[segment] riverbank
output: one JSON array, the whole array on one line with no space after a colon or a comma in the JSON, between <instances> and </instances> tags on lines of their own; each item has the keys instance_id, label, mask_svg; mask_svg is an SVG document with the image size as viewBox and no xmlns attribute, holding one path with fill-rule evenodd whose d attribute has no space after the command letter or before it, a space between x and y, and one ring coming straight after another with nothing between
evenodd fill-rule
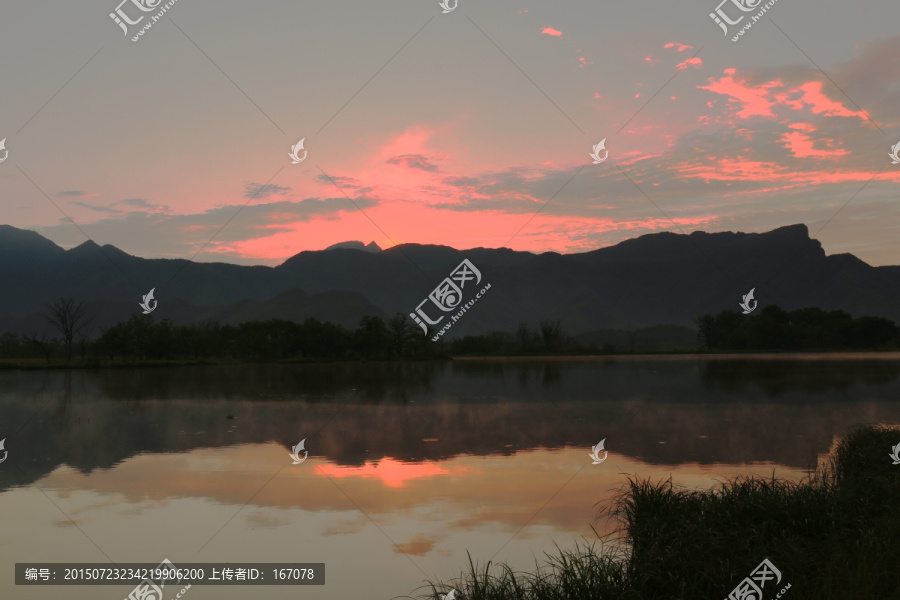
<instances>
[{"instance_id":1,"label":"riverbank","mask_svg":"<svg viewBox=\"0 0 900 600\"><path fill-rule=\"evenodd\" d=\"M859 352L786 352L704 353L689 352L677 353L577 355L545 355L541 356L521 355L499 356L455 356L452 360L466 361L517 360L551 361L555 360L568 361L648 360L793 360L900 360L900 351L861 351Z\"/></svg>"},{"instance_id":2,"label":"riverbank","mask_svg":"<svg viewBox=\"0 0 900 600\"><path fill-rule=\"evenodd\" d=\"M46 370L114 368L144 368L260 364L314 364L384 362L398 363L449 360L465 362L514 361L538 362L557 361L657 361L661 360L726 361L730 360L763 361L877 361L900 361L900 352L895 351L875 352L795 352L773 353L769 352L739 353L698 353L692 352L676 353L636 354L563 355L455 356L433 358L407 358L388 361L351 359L302 359L267 361L249 361L206 359L180 360L121 360L75 359L71 361L57 360L47 363L45 359L0 359L0 370Z\"/></svg>"},{"instance_id":3,"label":"riverbank","mask_svg":"<svg viewBox=\"0 0 900 600\"><path fill-rule=\"evenodd\" d=\"M761 567L770 573L763 586L763 597L793 600L864 600L900 598L900 569L896 568L900 550L900 468L889 456L893 447L900 443L900 429L864 426L838 441L825 464L801 482L772 479L736 478L708 491L680 490L670 480L657 482L632 478L613 503L603 508L602 515L619 523L618 538L605 539L552 555L535 572L516 572L505 565L479 564L471 560L461 578L448 582L431 582L424 598L439 599L452 588L460 600L642 600L724 598Z\"/></svg>"}]
</instances>

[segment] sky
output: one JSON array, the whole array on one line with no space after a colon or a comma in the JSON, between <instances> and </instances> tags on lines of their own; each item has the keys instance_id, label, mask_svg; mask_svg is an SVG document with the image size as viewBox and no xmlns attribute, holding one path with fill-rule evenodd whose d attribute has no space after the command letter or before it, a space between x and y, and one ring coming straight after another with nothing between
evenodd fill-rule
<instances>
[{"instance_id":1,"label":"sky","mask_svg":"<svg viewBox=\"0 0 900 600\"><path fill-rule=\"evenodd\" d=\"M374 241L383 248L410 243L568 253L589 251L652 232L763 231L804 222L829 254L851 252L872 265L900 264L898 188L900 169L888 155L900 139L900 36L896 32L900 3L884 1L779 0L734 43L730 38L764 6L759 0L727 0L720 9L732 19L745 18L726 35L711 18L717 0L517 2L461 0L446 14L436 0L308 3L178 0L136 41L131 38L163 5L143 13L134 3L154 6L160 0L127 0L120 8L131 20L147 15L126 34L110 17L120 0L49 1L3 4L0 13L0 139L6 139L0 165L0 223L37 231L67 249L90 239L144 257L274 265L299 252L350 240ZM289 152L302 138L306 159L294 165ZM596 165L589 153L603 139L607 159Z\"/></svg>"}]
</instances>

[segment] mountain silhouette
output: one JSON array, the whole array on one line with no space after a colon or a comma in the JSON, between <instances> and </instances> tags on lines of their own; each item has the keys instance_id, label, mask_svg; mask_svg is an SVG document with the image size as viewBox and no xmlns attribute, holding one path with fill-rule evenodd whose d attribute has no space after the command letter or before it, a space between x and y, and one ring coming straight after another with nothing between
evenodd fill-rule
<instances>
[{"instance_id":1,"label":"mountain silhouette","mask_svg":"<svg viewBox=\"0 0 900 600\"><path fill-rule=\"evenodd\" d=\"M87 304L96 328L108 327L137 311L142 295L154 288L159 307L152 313L156 319L168 318L179 324L214 319L234 323L247 320L275 318L298 320L313 317L353 327L366 315L410 314L464 259L469 259L483 275L480 283L464 289L464 302L489 283L492 287L456 322L448 335L479 334L497 330L514 331L522 320L534 327L541 319L560 320L567 333L646 327L662 324L692 326L696 316L725 309L737 310L741 297L753 288L760 307L774 303L788 310L814 305L827 310L843 309L855 316L881 316L900 322L900 266L872 267L849 253L827 256L819 242L809 237L808 228L800 223L763 233L661 233L645 235L605 248L578 254L536 253L484 248L460 250L444 246L405 244L382 250L375 245L349 241L326 250L301 252L275 267L191 262L187 260L148 259L132 256L110 245L101 246L89 241L66 251L37 233L0 225L0 278L6 291L0 298L0 332L50 331L38 313L54 298L71 295Z\"/></svg>"},{"instance_id":2,"label":"mountain silhouette","mask_svg":"<svg viewBox=\"0 0 900 600\"><path fill-rule=\"evenodd\" d=\"M348 241L335 244L325 248L325 250L338 249L336 248L353 249L357 249L375 253L383 251L373 240L368 244L364 244L359 241Z\"/></svg>"}]
</instances>

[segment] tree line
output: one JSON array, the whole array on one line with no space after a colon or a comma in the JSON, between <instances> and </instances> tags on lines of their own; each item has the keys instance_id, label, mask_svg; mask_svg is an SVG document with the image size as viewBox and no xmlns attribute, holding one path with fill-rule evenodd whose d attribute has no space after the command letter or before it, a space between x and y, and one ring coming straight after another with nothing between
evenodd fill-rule
<instances>
[{"instance_id":1,"label":"tree line","mask_svg":"<svg viewBox=\"0 0 900 600\"><path fill-rule=\"evenodd\" d=\"M819 308L806 308L790 311L786 311L776 305L768 305L755 315L748 316L731 310L725 310L716 315L706 314L695 321L698 328L698 343L701 350L714 351L806 351L869 350L888 350L900 348L900 330L894 322L886 318L865 316L855 318L843 310L826 311Z\"/></svg>"},{"instance_id":2,"label":"tree line","mask_svg":"<svg viewBox=\"0 0 900 600\"><path fill-rule=\"evenodd\" d=\"M515 333L499 332L431 342L434 331L430 328L426 335L401 312L386 320L378 316L364 316L355 330L310 318L302 322L278 319L246 322L234 325L211 320L179 326L167 319L157 321L153 316L139 313L92 336L92 320L83 304L68 296L48 304L40 315L59 333L56 338L41 334L21 335L9 332L0 336L0 358L27 358L64 356L68 361L74 358L116 361L217 359L222 360L259 361L316 359L337 360L388 360L410 358L436 358L454 355L473 355L591 353L612 352L612 347L600 349L578 343L564 332L560 321L541 321L536 329L522 322Z\"/></svg>"},{"instance_id":3,"label":"tree line","mask_svg":"<svg viewBox=\"0 0 900 600\"><path fill-rule=\"evenodd\" d=\"M432 330L425 334L400 312L386 320L378 316L364 316L355 330L310 318L301 323L282 319L226 324L212 320L182 326L139 313L92 336L92 321L84 304L66 296L47 305L42 315L58 333L57 337L34 333L26 336L8 332L0 336L0 358L44 358L49 363L52 357L63 355L67 359L122 361L165 360L226 360L251 361L300 360L386 360L474 355L486 356L611 354L618 351L614 346L585 344L565 332L560 320L542 320L534 329L522 321L515 332L494 332L431 342ZM874 317L854 318L844 311L825 311L816 307L787 311L771 304L752 317L728 310L715 315L706 314L696 319L699 351L792 351L887 350L900 348L900 329L889 319ZM638 329L628 329L630 344L622 353L634 353Z\"/></svg>"}]
</instances>

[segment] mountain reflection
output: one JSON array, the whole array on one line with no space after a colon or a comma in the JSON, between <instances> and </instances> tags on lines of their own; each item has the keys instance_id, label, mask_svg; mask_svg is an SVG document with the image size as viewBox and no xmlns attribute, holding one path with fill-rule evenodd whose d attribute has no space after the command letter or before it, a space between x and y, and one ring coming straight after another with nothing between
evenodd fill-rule
<instances>
[{"instance_id":1,"label":"mountain reflection","mask_svg":"<svg viewBox=\"0 0 900 600\"><path fill-rule=\"evenodd\" d=\"M767 462L803 468L830 447L833 437L862 422L900 423L900 363L885 361L513 360L403 363L351 363L304 365L254 365L84 371L25 371L0 373L0 438L5 437L10 459L0 470L0 489L31 483L64 464L82 472L111 467L139 453L167 453L250 444L277 443L286 450L304 438L311 457L325 459L328 476L373 477L393 486L430 473L441 461L463 455L508 455L530 449L588 448L604 437L611 456L621 455L660 465Z\"/></svg>"}]
</instances>

